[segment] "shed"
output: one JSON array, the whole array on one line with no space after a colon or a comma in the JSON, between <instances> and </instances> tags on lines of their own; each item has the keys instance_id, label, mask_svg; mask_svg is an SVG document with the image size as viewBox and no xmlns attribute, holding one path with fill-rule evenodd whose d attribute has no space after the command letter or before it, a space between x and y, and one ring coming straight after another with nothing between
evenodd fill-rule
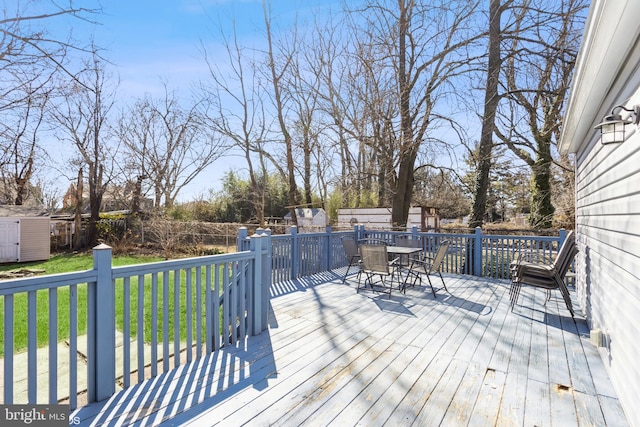
<instances>
[{"instance_id":1,"label":"shed","mask_svg":"<svg viewBox=\"0 0 640 427\"><path fill-rule=\"evenodd\" d=\"M377 208L341 208L338 212L338 224L343 227L358 224L363 224L370 228L382 228L387 229L392 227L391 213L391 208L383 207ZM436 208L419 206L409 207L409 212L406 227L410 229L415 226L425 231L431 229L437 229L440 225L440 219Z\"/></svg>"},{"instance_id":2,"label":"shed","mask_svg":"<svg viewBox=\"0 0 640 427\"><path fill-rule=\"evenodd\" d=\"M640 369L637 361L640 357L640 342L637 337L640 320L640 199L640 128L630 121L638 114L633 111L640 102L640 2L636 0L618 0L614 1L594 0L591 5L577 61L560 143L560 153L575 153L576 191L576 234L579 252L576 258L576 293L583 312L587 319L593 340L598 348L630 424L640 426L640 408L636 403L640 390ZM613 111L631 123L625 124L626 136L622 142L603 145L599 130L593 128Z\"/></svg>"},{"instance_id":3,"label":"shed","mask_svg":"<svg viewBox=\"0 0 640 427\"><path fill-rule=\"evenodd\" d=\"M47 213L39 209L29 208L20 206L2 205L0 209L0 263L37 261L50 259L50 219Z\"/></svg>"},{"instance_id":4,"label":"shed","mask_svg":"<svg viewBox=\"0 0 640 427\"><path fill-rule=\"evenodd\" d=\"M297 219L298 227L326 227L327 223L327 216L325 211L321 208L296 208L295 210ZM287 213L284 217L285 224L291 224L291 213Z\"/></svg>"}]
</instances>

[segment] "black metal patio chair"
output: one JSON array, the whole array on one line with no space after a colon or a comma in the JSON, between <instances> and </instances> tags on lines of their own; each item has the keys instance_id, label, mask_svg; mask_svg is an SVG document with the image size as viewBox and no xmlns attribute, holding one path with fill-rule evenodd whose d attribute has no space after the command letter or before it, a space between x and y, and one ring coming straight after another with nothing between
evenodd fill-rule
<instances>
[{"instance_id":1,"label":"black metal patio chair","mask_svg":"<svg viewBox=\"0 0 640 427\"><path fill-rule=\"evenodd\" d=\"M351 268L356 266L358 282L360 282L361 274L361 258L356 242L354 238L350 236L342 236L342 243L345 254L347 258L348 264L347 269L343 278L343 282L344 284Z\"/></svg>"},{"instance_id":2,"label":"black metal patio chair","mask_svg":"<svg viewBox=\"0 0 640 427\"><path fill-rule=\"evenodd\" d=\"M397 258L390 261L386 245L374 244L360 244L359 249L361 257L361 271L365 276L363 283L363 287L370 286L373 291L384 293L388 293L390 298L394 284L400 282L395 278L399 277ZM359 281L357 291L358 293L361 287Z\"/></svg>"},{"instance_id":3,"label":"black metal patio chair","mask_svg":"<svg viewBox=\"0 0 640 427\"><path fill-rule=\"evenodd\" d=\"M433 257L423 256L413 259L413 260L408 269L407 281L409 277L413 277L412 286L414 286L418 280L422 284L422 275L426 276L435 299L437 296L435 291L443 288L434 288L429 275L436 273L440 276L445 291L449 292L446 286L445 282L441 273L442 265L449 248L450 242L445 240L440 243L437 251Z\"/></svg>"},{"instance_id":4,"label":"black metal patio chair","mask_svg":"<svg viewBox=\"0 0 640 427\"><path fill-rule=\"evenodd\" d=\"M551 263L537 262L531 261L527 253L521 253L517 259L511 263L511 277L510 302L512 312L516 304L523 284L543 289L547 292L547 297L544 305L550 300L552 290L558 289L561 293L567 308L573 318L574 312L569 291L565 283L566 275L578 251L575 240L575 235L572 230L565 239L555 258Z\"/></svg>"}]
</instances>

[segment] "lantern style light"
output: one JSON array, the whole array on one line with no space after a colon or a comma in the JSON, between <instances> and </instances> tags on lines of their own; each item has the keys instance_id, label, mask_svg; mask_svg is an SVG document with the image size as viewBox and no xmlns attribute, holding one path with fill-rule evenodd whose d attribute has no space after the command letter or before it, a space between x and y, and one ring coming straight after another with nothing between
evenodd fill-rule
<instances>
[{"instance_id":1,"label":"lantern style light","mask_svg":"<svg viewBox=\"0 0 640 427\"><path fill-rule=\"evenodd\" d=\"M600 129L601 135L601 143L604 145L614 143L620 143L625 141L625 131L626 125L632 124L637 125L640 123L640 106L636 105L630 110L622 105L617 105L611 110L611 114L606 116L603 121L594 127L594 129ZM623 119L619 111L625 111L631 113Z\"/></svg>"}]
</instances>

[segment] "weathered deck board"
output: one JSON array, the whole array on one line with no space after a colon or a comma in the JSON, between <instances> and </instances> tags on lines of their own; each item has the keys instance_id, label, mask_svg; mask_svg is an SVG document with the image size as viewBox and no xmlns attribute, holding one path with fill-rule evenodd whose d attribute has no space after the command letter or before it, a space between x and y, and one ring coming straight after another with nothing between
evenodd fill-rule
<instances>
[{"instance_id":1,"label":"weathered deck board","mask_svg":"<svg viewBox=\"0 0 640 427\"><path fill-rule=\"evenodd\" d=\"M583 318L572 319L558 294L545 304L546 293L524 287L516 308L510 312L508 283L465 276L445 276L450 293L439 291L436 299L426 287L408 288L406 295L396 292L391 296L355 291L355 275L344 285L339 274L279 285L272 306L268 331L116 394L112 399L77 410L85 425L119 424L174 425L265 425L288 426L293 425L494 426L534 425L543 426L628 425L597 350L590 346Z\"/></svg>"}]
</instances>

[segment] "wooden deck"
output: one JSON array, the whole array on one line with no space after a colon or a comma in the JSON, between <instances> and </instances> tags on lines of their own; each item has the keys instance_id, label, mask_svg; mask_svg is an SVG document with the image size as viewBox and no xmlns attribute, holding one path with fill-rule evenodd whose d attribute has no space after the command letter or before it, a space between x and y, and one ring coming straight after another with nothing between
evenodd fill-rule
<instances>
[{"instance_id":1,"label":"wooden deck","mask_svg":"<svg viewBox=\"0 0 640 427\"><path fill-rule=\"evenodd\" d=\"M269 330L235 347L229 348L118 393L109 400L81 408L72 415L80 418L83 425L216 425L405 426L624 426L628 424L596 348L590 344L586 322L578 316L572 320L558 293L544 306L545 292L525 287L514 313L508 309L508 283L465 276L444 276L450 293L440 291L436 300L429 289L415 287L403 295L397 292L390 297L367 292L355 293L355 276L344 285L334 272L305 280L274 286Z\"/></svg>"}]
</instances>

